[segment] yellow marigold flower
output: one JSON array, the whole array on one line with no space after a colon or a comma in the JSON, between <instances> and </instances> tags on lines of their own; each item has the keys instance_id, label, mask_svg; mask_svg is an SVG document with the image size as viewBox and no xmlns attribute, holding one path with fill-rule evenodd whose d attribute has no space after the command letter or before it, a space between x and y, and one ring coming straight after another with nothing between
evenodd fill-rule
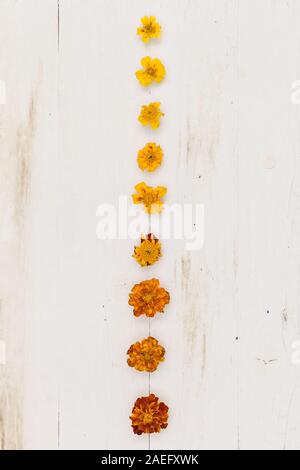
<instances>
[{"instance_id":1,"label":"yellow marigold flower","mask_svg":"<svg viewBox=\"0 0 300 470\"><path fill-rule=\"evenodd\" d=\"M163 153L162 148L158 145L152 142L150 142L142 149L138 153L138 157L137 159L139 168L144 171L152 172L156 170L161 164L163 159Z\"/></svg>"},{"instance_id":2,"label":"yellow marigold flower","mask_svg":"<svg viewBox=\"0 0 300 470\"><path fill-rule=\"evenodd\" d=\"M148 338L136 343L132 345L127 352L129 357L127 361L128 365L135 368L138 371L154 372L157 368L160 362L164 362L165 349L159 344L158 340L150 336Z\"/></svg>"},{"instance_id":3,"label":"yellow marigold flower","mask_svg":"<svg viewBox=\"0 0 300 470\"><path fill-rule=\"evenodd\" d=\"M167 192L167 188L159 186L155 188L148 186L143 182L135 186L135 190L137 191L137 194L133 194L132 197L134 204L144 204L145 210L148 214L160 213L163 209L163 203L160 199L165 196Z\"/></svg>"},{"instance_id":4,"label":"yellow marigold flower","mask_svg":"<svg viewBox=\"0 0 300 470\"><path fill-rule=\"evenodd\" d=\"M137 33L141 38L143 42L147 43L150 39L155 38L159 38L161 34L161 27L157 21L155 16L149 16L151 17L144 16L146 17L141 18L142 27L138 27L137 29Z\"/></svg>"},{"instance_id":5,"label":"yellow marigold flower","mask_svg":"<svg viewBox=\"0 0 300 470\"><path fill-rule=\"evenodd\" d=\"M146 126L148 125L152 127L153 129L157 129L160 125L160 118L165 114L161 112L160 107L160 102L154 102L147 105L143 105L138 119L142 125Z\"/></svg>"},{"instance_id":6,"label":"yellow marigold flower","mask_svg":"<svg viewBox=\"0 0 300 470\"><path fill-rule=\"evenodd\" d=\"M142 86L147 86L154 82L159 83L165 78L166 72L165 68L161 61L158 58L152 59L148 56L141 59L141 64L143 68L142 70L138 70L135 75Z\"/></svg>"},{"instance_id":7,"label":"yellow marigold flower","mask_svg":"<svg viewBox=\"0 0 300 470\"><path fill-rule=\"evenodd\" d=\"M129 296L129 305L134 307L134 316L138 317L142 315L146 315L146 317L154 317L158 312L163 313L166 305L170 303L170 295L168 291L161 287L159 280L155 279L143 281L133 287Z\"/></svg>"},{"instance_id":8,"label":"yellow marigold flower","mask_svg":"<svg viewBox=\"0 0 300 470\"><path fill-rule=\"evenodd\" d=\"M167 428L168 424L168 412L169 408L164 403L159 401L159 398L153 394L148 395L150 396L138 398L135 403L130 417L132 424L133 432L138 435L145 433L149 434L154 433L159 433L163 429Z\"/></svg>"},{"instance_id":9,"label":"yellow marigold flower","mask_svg":"<svg viewBox=\"0 0 300 470\"><path fill-rule=\"evenodd\" d=\"M144 235L141 239L141 243L139 246L134 248L134 254L133 256L139 264L143 267L149 266L154 264L161 256L161 244L157 238L152 234L148 234L145 238Z\"/></svg>"}]
</instances>

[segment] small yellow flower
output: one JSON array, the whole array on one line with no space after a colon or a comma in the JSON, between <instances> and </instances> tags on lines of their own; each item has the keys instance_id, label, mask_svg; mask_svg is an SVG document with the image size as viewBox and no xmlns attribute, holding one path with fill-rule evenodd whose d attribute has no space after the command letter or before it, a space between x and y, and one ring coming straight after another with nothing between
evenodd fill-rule
<instances>
[{"instance_id":1,"label":"small yellow flower","mask_svg":"<svg viewBox=\"0 0 300 470\"><path fill-rule=\"evenodd\" d=\"M146 17L141 18L142 27L137 28L137 33L141 38L143 42L147 43L150 39L155 38L159 38L161 34L161 27L157 21L155 16L149 16L151 17L144 16Z\"/></svg>"},{"instance_id":2,"label":"small yellow flower","mask_svg":"<svg viewBox=\"0 0 300 470\"><path fill-rule=\"evenodd\" d=\"M142 149L138 153L138 157L137 159L139 168L144 171L152 172L156 170L161 164L163 159L163 153L162 148L158 145L152 142L150 142Z\"/></svg>"},{"instance_id":3,"label":"small yellow flower","mask_svg":"<svg viewBox=\"0 0 300 470\"><path fill-rule=\"evenodd\" d=\"M163 203L160 199L165 196L167 192L167 188L159 186L155 188L148 186L143 182L135 186L135 190L137 191L137 194L132 195L132 197L134 204L144 204L145 210L148 214L160 213L163 208Z\"/></svg>"},{"instance_id":4,"label":"small yellow flower","mask_svg":"<svg viewBox=\"0 0 300 470\"><path fill-rule=\"evenodd\" d=\"M155 264L161 256L161 244L157 238L152 234L148 234L145 238L144 235L141 239L141 244L137 247L134 248L134 254L133 256L139 264L143 267L149 266Z\"/></svg>"},{"instance_id":5,"label":"small yellow flower","mask_svg":"<svg viewBox=\"0 0 300 470\"><path fill-rule=\"evenodd\" d=\"M135 74L141 85L147 86L154 82L160 83L165 77L166 73L165 67L160 60L156 58L152 59L148 56L141 59L141 64L144 69L138 70Z\"/></svg>"},{"instance_id":6,"label":"small yellow flower","mask_svg":"<svg viewBox=\"0 0 300 470\"><path fill-rule=\"evenodd\" d=\"M145 339L130 346L129 350L127 352L128 356L127 362L130 367L134 367L136 370L141 372L145 371L150 373L155 371L161 362L165 361L165 351L164 347L159 344L158 340L150 336Z\"/></svg>"},{"instance_id":7,"label":"small yellow flower","mask_svg":"<svg viewBox=\"0 0 300 470\"><path fill-rule=\"evenodd\" d=\"M158 102L152 102L154 103L149 103L149 105L143 105L138 119L142 125L146 126L148 125L152 127L153 129L157 129L160 125L160 118L165 114L161 112L160 107L160 103Z\"/></svg>"}]
</instances>

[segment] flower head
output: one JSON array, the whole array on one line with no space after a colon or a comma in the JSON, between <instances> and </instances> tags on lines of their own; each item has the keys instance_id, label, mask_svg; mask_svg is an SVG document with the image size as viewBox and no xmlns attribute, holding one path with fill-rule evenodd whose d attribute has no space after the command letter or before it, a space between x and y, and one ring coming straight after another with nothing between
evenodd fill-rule
<instances>
[{"instance_id":1,"label":"flower head","mask_svg":"<svg viewBox=\"0 0 300 470\"><path fill-rule=\"evenodd\" d=\"M148 214L160 213L163 208L163 203L160 199L165 196L167 192L167 188L159 186L155 188L148 186L143 182L135 186L135 190L137 191L137 194L132 195L132 197L134 204L144 204L145 210Z\"/></svg>"},{"instance_id":2,"label":"flower head","mask_svg":"<svg viewBox=\"0 0 300 470\"><path fill-rule=\"evenodd\" d=\"M152 127L153 129L157 129L160 125L160 118L165 114L161 112L160 107L160 103L158 102L154 102L147 105L143 105L138 119L142 125L146 126L148 125Z\"/></svg>"},{"instance_id":3,"label":"flower head","mask_svg":"<svg viewBox=\"0 0 300 470\"><path fill-rule=\"evenodd\" d=\"M148 56L141 59L141 64L144 69L138 70L135 75L142 86L147 86L154 82L159 83L165 78L166 72L165 68L161 61L158 58L152 59Z\"/></svg>"},{"instance_id":4,"label":"flower head","mask_svg":"<svg viewBox=\"0 0 300 470\"><path fill-rule=\"evenodd\" d=\"M139 264L143 267L149 266L154 264L161 256L161 244L157 238L152 234L148 234L145 238L144 235L141 239L141 243L139 246L134 248L134 254L133 256Z\"/></svg>"},{"instance_id":5,"label":"flower head","mask_svg":"<svg viewBox=\"0 0 300 470\"><path fill-rule=\"evenodd\" d=\"M166 305L170 303L170 295L164 288L160 287L160 282L156 279L149 280L143 281L133 287L131 292L129 295L129 305L134 307L134 316L138 317L144 315L147 317L154 317L158 312L163 313Z\"/></svg>"},{"instance_id":6,"label":"flower head","mask_svg":"<svg viewBox=\"0 0 300 470\"><path fill-rule=\"evenodd\" d=\"M148 338L136 343L132 345L127 352L129 356L127 362L129 366L134 368L139 371L154 372L157 368L160 362L164 361L165 350L159 343L155 338L149 336Z\"/></svg>"},{"instance_id":7,"label":"flower head","mask_svg":"<svg viewBox=\"0 0 300 470\"><path fill-rule=\"evenodd\" d=\"M142 27L137 28L137 33L141 38L143 42L147 43L150 39L155 38L159 38L161 34L161 27L157 21L155 16L149 16L151 17L144 16L146 17L141 18Z\"/></svg>"},{"instance_id":8,"label":"flower head","mask_svg":"<svg viewBox=\"0 0 300 470\"><path fill-rule=\"evenodd\" d=\"M159 398L154 395L155 394L151 394L146 397L142 397L137 399L132 410L132 414L130 417L132 424L133 432L138 435L145 433L159 433L163 429L167 428L168 424L168 407L164 403L159 401Z\"/></svg>"},{"instance_id":9,"label":"flower head","mask_svg":"<svg viewBox=\"0 0 300 470\"><path fill-rule=\"evenodd\" d=\"M138 157L137 159L139 168L144 171L152 172L156 170L161 164L163 159L163 153L162 148L158 145L152 142L150 142L142 149L138 153Z\"/></svg>"}]
</instances>

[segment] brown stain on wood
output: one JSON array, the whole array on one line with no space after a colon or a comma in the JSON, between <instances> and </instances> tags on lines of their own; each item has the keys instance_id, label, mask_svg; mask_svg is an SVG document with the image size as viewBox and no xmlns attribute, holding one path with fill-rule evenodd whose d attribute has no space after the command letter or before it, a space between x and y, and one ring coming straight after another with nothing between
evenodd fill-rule
<instances>
[{"instance_id":1,"label":"brown stain on wood","mask_svg":"<svg viewBox=\"0 0 300 470\"><path fill-rule=\"evenodd\" d=\"M190 366L195 356L195 351L199 334L199 330L201 326L199 299L200 291L198 277L192 278L192 266L191 253L189 251L181 257L181 285L183 296L183 302L184 314L183 319L184 335L186 340L185 363ZM205 373L206 367L207 345L205 329L205 325L202 325L203 331L202 330L201 351L201 376L203 377Z\"/></svg>"},{"instance_id":2,"label":"brown stain on wood","mask_svg":"<svg viewBox=\"0 0 300 470\"><path fill-rule=\"evenodd\" d=\"M204 331L202 338L202 359L201 376L203 377L205 373L206 367L206 361L207 349L206 338L206 334Z\"/></svg>"},{"instance_id":3,"label":"brown stain on wood","mask_svg":"<svg viewBox=\"0 0 300 470\"><path fill-rule=\"evenodd\" d=\"M219 148L220 138L219 119L216 119L213 123L210 130L208 138L208 146L207 150L208 160L212 166L216 165L215 164L217 154L218 146Z\"/></svg>"},{"instance_id":4,"label":"brown stain on wood","mask_svg":"<svg viewBox=\"0 0 300 470\"><path fill-rule=\"evenodd\" d=\"M178 149L177 168L183 167L185 171L196 171L197 164L199 163L199 156L206 152L210 154L214 150L208 150L205 145L211 146L210 142L206 143L207 138L206 127L203 128L202 116L195 116L188 114L182 124L182 131L179 136L178 141ZM219 137L217 137L217 145Z\"/></svg>"},{"instance_id":5,"label":"brown stain on wood","mask_svg":"<svg viewBox=\"0 0 300 470\"><path fill-rule=\"evenodd\" d=\"M0 450L5 450L5 437L4 424L2 416L0 414Z\"/></svg>"},{"instance_id":6,"label":"brown stain on wood","mask_svg":"<svg viewBox=\"0 0 300 470\"><path fill-rule=\"evenodd\" d=\"M194 137L191 131L191 126L190 121L191 120L187 119L187 128L186 130L187 134L186 153L186 157L187 163L189 163L192 157L192 153L194 141Z\"/></svg>"},{"instance_id":7,"label":"brown stain on wood","mask_svg":"<svg viewBox=\"0 0 300 470\"><path fill-rule=\"evenodd\" d=\"M191 260L190 253L187 253L187 254L181 257L181 271L182 277L181 275L182 281L182 289L185 293L188 291L189 283L191 268Z\"/></svg>"},{"instance_id":8,"label":"brown stain on wood","mask_svg":"<svg viewBox=\"0 0 300 470\"><path fill-rule=\"evenodd\" d=\"M30 196L30 190L32 174L33 155L35 138L37 123L37 98L38 89L36 86L30 98L26 122L18 127L16 135L16 141L14 155L16 162L16 179L15 202L15 219L18 226L22 228L24 221L26 209Z\"/></svg>"},{"instance_id":9,"label":"brown stain on wood","mask_svg":"<svg viewBox=\"0 0 300 470\"><path fill-rule=\"evenodd\" d=\"M220 143L220 118L218 112L215 113L207 123L200 125L197 120L193 126L190 117L187 118L186 125L186 132L185 136L186 142L185 154L186 158L186 165L187 167L195 165L200 154L204 156L206 154L207 161L211 168L214 168ZM181 155L181 141L180 139L179 147Z\"/></svg>"},{"instance_id":10,"label":"brown stain on wood","mask_svg":"<svg viewBox=\"0 0 300 470\"><path fill-rule=\"evenodd\" d=\"M32 180L34 160L34 149L37 126L38 95L40 82L42 77L40 67L38 80L34 86L30 95L24 121L16 125L14 132L15 137L10 155L14 171L13 199L14 203L14 219L16 230L16 239L12 242L16 248L13 263L18 274L18 285L23 286L22 278L26 275L23 269L23 256L19 257L20 254L24 255L24 236L23 231L25 226L27 209L29 205L32 188ZM7 364L0 367L0 450L19 450L23 448L23 378L24 360L22 356L23 347L22 342L24 324L20 320L15 341L11 340L10 347L12 359L8 358ZM22 319L22 305L15 299L1 314L3 319L15 314L15 322Z\"/></svg>"},{"instance_id":11,"label":"brown stain on wood","mask_svg":"<svg viewBox=\"0 0 300 470\"><path fill-rule=\"evenodd\" d=\"M187 308L185 312L184 323L184 328L185 336L187 340L188 348L188 362L190 363L195 349L198 331L198 321L197 306L195 302L191 302L193 303L187 304Z\"/></svg>"},{"instance_id":12,"label":"brown stain on wood","mask_svg":"<svg viewBox=\"0 0 300 470\"><path fill-rule=\"evenodd\" d=\"M18 320L22 319L23 313L18 307L19 303L14 296L16 290L18 290L18 280L14 277L14 287L8 297L7 301L2 299L0 303L0 315L1 323L0 338L3 342L6 338L7 347L6 356L6 363L0 365L0 450L21 450L23 446L23 380L24 368L23 340L24 334L22 330L22 323ZM12 317L14 330L11 330L10 321L10 317Z\"/></svg>"},{"instance_id":13,"label":"brown stain on wood","mask_svg":"<svg viewBox=\"0 0 300 470\"><path fill-rule=\"evenodd\" d=\"M192 165L193 167L196 162L198 154L199 156L199 152L201 149L201 140L200 136L201 134L199 129L194 127L196 127L197 126L192 126L191 120L188 116L186 124L186 164L187 166Z\"/></svg>"},{"instance_id":14,"label":"brown stain on wood","mask_svg":"<svg viewBox=\"0 0 300 470\"><path fill-rule=\"evenodd\" d=\"M184 331L188 347L188 362L190 362L191 358L196 342L198 325L197 318L195 298L193 294L191 280L191 256L190 252L188 252L181 257L181 285L183 294L184 308Z\"/></svg>"},{"instance_id":15,"label":"brown stain on wood","mask_svg":"<svg viewBox=\"0 0 300 470\"><path fill-rule=\"evenodd\" d=\"M23 445L23 438L22 440L23 432L22 407L22 402L18 388L19 387L13 387L12 384L6 383L2 383L2 387L3 392L0 398L0 450L21 450Z\"/></svg>"}]
</instances>

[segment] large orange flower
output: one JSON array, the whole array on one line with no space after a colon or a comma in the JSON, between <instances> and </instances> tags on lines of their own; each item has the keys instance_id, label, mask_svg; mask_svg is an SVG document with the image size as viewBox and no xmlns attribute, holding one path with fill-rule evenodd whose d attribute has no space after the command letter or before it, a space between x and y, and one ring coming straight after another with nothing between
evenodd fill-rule
<instances>
[{"instance_id":1,"label":"large orange flower","mask_svg":"<svg viewBox=\"0 0 300 470\"><path fill-rule=\"evenodd\" d=\"M148 338L136 343L132 345L127 352L129 356L127 362L130 367L134 367L136 370L141 371L154 372L157 368L160 362L164 362L165 349L159 344L158 340L150 336Z\"/></svg>"},{"instance_id":2,"label":"large orange flower","mask_svg":"<svg viewBox=\"0 0 300 470\"><path fill-rule=\"evenodd\" d=\"M164 403L159 401L159 398L153 394L148 395L150 396L138 398L135 403L130 417L132 424L133 432L138 435L145 433L151 434L152 433L159 433L163 429L165 429L168 425L168 412L169 408Z\"/></svg>"},{"instance_id":3,"label":"large orange flower","mask_svg":"<svg viewBox=\"0 0 300 470\"><path fill-rule=\"evenodd\" d=\"M170 301L170 295L164 288L160 287L160 282L156 279L152 279L150 280L143 281L134 286L129 296L129 305L134 306L134 314L137 318L142 315L146 315L148 317L154 317L157 312L163 313L165 307Z\"/></svg>"}]
</instances>

